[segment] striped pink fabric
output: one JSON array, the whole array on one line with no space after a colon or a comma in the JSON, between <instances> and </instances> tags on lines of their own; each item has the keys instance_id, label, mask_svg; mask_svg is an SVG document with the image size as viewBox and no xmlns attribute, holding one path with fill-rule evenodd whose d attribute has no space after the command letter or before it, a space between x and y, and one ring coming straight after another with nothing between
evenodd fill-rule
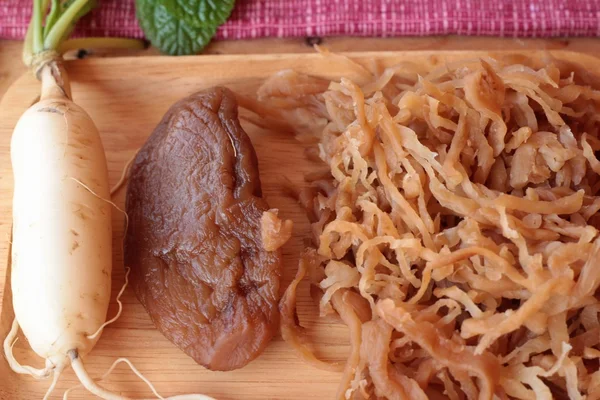
<instances>
[{"instance_id":1,"label":"striped pink fabric","mask_svg":"<svg viewBox=\"0 0 600 400\"><path fill-rule=\"evenodd\" d=\"M563 36L600 36L600 0L372 0L239 0L229 21L219 29L217 37L221 39L234 39L264 37L329 36L335 35L380 36L445 35L449 34L540 37ZM134 0L100 0L100 7L82 21L77 32L77 36L111 36L140 37L144 36L136 23ZM18 39L23 38L30 15L32 0L0 0L0 38Z\"/></svg>"}]
</instances>

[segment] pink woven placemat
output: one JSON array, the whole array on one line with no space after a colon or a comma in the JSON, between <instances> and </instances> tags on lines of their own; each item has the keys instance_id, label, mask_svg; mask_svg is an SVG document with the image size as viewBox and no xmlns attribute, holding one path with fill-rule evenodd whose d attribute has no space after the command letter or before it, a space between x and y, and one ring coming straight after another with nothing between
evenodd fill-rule
<instances>
[{"instance_id":1,"label":"pink woven placemat","mask_svg":"<svg viewBox=\"0 0 600 400\"><path fill-rule=\"evenodd\" d=\"M234 39L264 37L321 36L342 35L377 36L445 35L450 34L539 37L566 36L600 36L600 0L386 0L238 0L230 20L218 30L217 39ZM80 36L109 36L142 37L143 35L136 22L134 0L100 0L100 7L82 21L76 33ZM0 0L0 38L17 39L23 38L31 12L31 0Z\"/></svg>"}]
</instances>

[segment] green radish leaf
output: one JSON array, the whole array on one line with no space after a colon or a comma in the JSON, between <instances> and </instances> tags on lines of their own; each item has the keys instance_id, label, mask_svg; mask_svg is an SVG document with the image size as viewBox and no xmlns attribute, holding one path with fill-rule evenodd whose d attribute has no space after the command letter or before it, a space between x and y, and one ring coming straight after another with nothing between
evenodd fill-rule
<instances>
[{"instance_id":1,"label":"green radish leaf","mask_svg":"<svg viewBox=\"0 0 600 400\"><path fill-rule=\"evenodd\" d=\"M223 24L228 18L233 8L234 0L173 0L160 2L175 16L180 20L185 21L188 25L196 27L219 25Z\"/></svg>"},{"instance_id":2,"label":"green radish leaf","mask_svg":"<svg viewBox=\"0 0 600 400\"><path fill-rule=\"evenodd\" d=\"M136 14L141 27L148 39L163 52L173 55L181 55L196 54L208 44L216 32L218 26L225 22L229 16L233 8L235 0L136 0Z\"/></svg>"}]
</instances>

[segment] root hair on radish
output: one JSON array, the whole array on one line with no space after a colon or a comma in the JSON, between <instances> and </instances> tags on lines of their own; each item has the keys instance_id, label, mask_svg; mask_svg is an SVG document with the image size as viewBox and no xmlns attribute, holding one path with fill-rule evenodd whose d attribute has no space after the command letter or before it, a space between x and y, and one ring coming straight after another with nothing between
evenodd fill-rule
<instances>
[{"instance_id":1,"label":"root hair on radish","mask_svg":"<svg viewBox=\"0 0 600 400\"><path fill-rule=\"evenodd\" d=\"M39 380L48 378L50 375L52 370L52 366L47 364L45 368L39 369L26 365L21 365L14 356L13 351L13 347L18 340L17 333L18 335L19 325L17 319L14 317L11 329L3 342L4 355L11 369L15 372L21 374L29 375Z\"/></svg>"},{"instance_id":2,"label":"root hair on radish","mask_svg":"<svg viewBox=\"0 0 600 400\"><path fill-rule=\"evenodd\" d=\"M110 192L111 196L115 194L124 184L127 180L129 172L129 170L139 150L139 149L135 151L135 152L127 162L124 167L123 169L120 177L116 184L111 188Z\"/></svg>"},{"instance_id":3,"label":"root hair on radish","mask_svg":"<svg viewBox=\"0 0 600 400\"><path fill-rule=\"evenodd\" d=\"M127 268L126 266L125 281L118 294L116 298L116 302L118 303L118 311L116 315L112 318L101 325L96 332L90 335L86 336L89 340L93 339L100 334L105 327L115 322L119 318L122 313L123 309L123 305L120 299L126 288L128 284L128 277L131 270L128 266Z\"/></svg>"},{"instance_id":4,"label":"root hair on radish","mask_svg":"<svg viewBox=\"0 0 600 400\"><path fill-rule=\"evenodd\" d=\"M68 396L70 392L82 386L90 392L104 399L111 400L130 400L130 398L118 395L105 389L97 383L105 379L114 369L120 363L126 363L135 375L141 379L149 388L156 397L161 400L216 400L211 397L203 395L197 394L179 395L166 398L160 395L152 383L133 365L129 359L125 358L120 358L114 361L106 372L99 378L95 380L90 377L75 349L68 352L71 360L71 365L81 383L65 391L63 396L63 400L68 400Z\"/></svg>"},{"instance_id":5,"label":"root hair on radish","mask_svg":"<svg viewBox=\"0 0 600 400\"><path fill-rule=\"evenodd\" d=\"M50 385L45 394L43 398L43 400L47 400L50 396L54 390L55 387L61 374L64 369L64 368L63 364L53 370L53 377L51 385Z\"/></svg>"}]
</instances>

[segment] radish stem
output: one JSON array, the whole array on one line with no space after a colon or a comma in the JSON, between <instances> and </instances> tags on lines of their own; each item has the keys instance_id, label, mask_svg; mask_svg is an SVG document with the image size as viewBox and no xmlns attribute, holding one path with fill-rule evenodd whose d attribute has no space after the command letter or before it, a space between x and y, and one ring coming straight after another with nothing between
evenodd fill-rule
<instances>
[{"instance_id":1,"label":"radish stem","mask_svg":"<svg viewBox=\"0 0 600 400\"><path fill-rule=\"evenodd\" d=\"M43 41L42 18L42 0L34 0L33 5L33 14L32 18L33 30L33 53L35 54L41 52L43 49Z\"/></svg>"},{"instance_id":2,"label":"radish stem","mask_svg":"<svg viewBox=\"0 0 600 400\"><path fill-rule=\"evenodd\" d=\"M33 26L33 20L31 20L28 25L28 26L24 40L24 44L22 56L23 61L25 65L30 66L33 55L33 29L32 24Z\"/></svg>"},{"instance_id":3,"label":"radish stem","mask_svg":"<svg viewBox=\"0 0 600 400\"><path fill-rule=\"evenodd\" d=\"M33 30L34 32L33 26L35 18L34 19L32 15L31 21L30 19L24 40L23 57L23 61L26 66L31 66L31 62L33 57L34 52L33 43L33 35L34 37ZM49 0L42 0L42 11L46 10ZM44 31L42 29L42 35L44 35ZM40 16L40 20L42 19ZM43 39L41 42L43 43ZM35 8L35 2L34 5Z\"/></svg>"},{"instance_id":4,"label":"radish stem","mask_svg":"<svg viewBox=\"0 0 600 400\"><path fill-rule=\"evenodd\" d=\"M64 38L65 34L73 22L73 21L82 8L87 4L89 0L75 0L64 12L59 18L49 32L44 41L44 49L56 49Z\"/></svg>"},{"instance_id":5,"label":"radish stem","mask_svg":"<svg viewBox=\"0 0 600 400\"><path fill-rule=\"evenodd\" d=\"M46 19L46 21L43 30L43 35L46 36L50 30L54 25L58 19L58 18L60 14L60 6L61 8L60 0L52 0L52 3L51 10Z\"/></svg>"}]
</instances>

